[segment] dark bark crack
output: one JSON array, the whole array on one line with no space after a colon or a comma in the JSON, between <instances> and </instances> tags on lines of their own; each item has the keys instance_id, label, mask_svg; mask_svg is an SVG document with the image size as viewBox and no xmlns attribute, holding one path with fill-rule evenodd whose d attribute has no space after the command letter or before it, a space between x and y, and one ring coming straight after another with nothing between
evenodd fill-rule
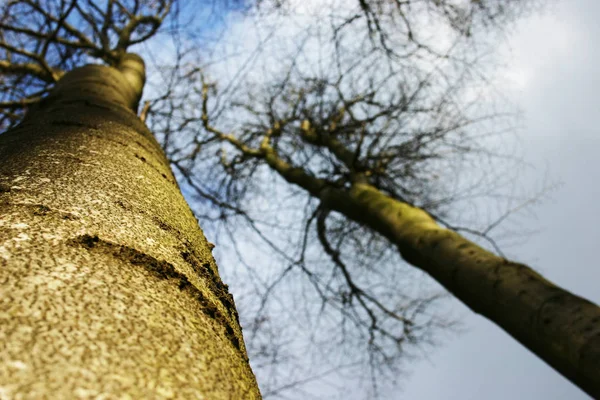
<instances>
[{"instance_id":1,"label":"dark bark crack","mask_svg":"<svg viewBox=\"0 0 600 400\"><path fill-rule=\"evenodd\" d=\"M55 120L50 122L52 125L63 126L82 128L97 130L100 128L96 125L91 124L77 121L67 120Z\"/></svg>"},{"instance_id":2,"label":"dark bark crack","mask_svg":"<svg viewBox=\"0 0 600 400\"><path fill-rule=\"evenodd\" d=\"M229 292L228 285L224 284L218 276L214 272L210 263L208 262L201 263L195 255L193 255L191 251L184 251L180 253L184 260L191 265L195 272L199 275L206 281L209 288L216 296L232 317L234 317L239 325L239 316L236 309L233 297Z\"/></svg>"},{"instance_id":3,"label":"dark bark crack","mask_svg":"<svg viewBox=\"0 0 600 400\"><path fill-rule=\"evenodd\" d=\"M84 234L69 240L69 244L76 246L81 246L91 251L103 252L111 254L116 257L137 266L139 266L152 273L157 279L174 281L180 290L186 292L199 302L202 313L213 320L217 321L217 325L225 327L225 335L235 348L246 358L245 353L241 347L239 338L237 337L229 319L225 317L215 304L209 299L196 287L191 283L185 275L177 271L172 264L166 261L158 259L128 246L116 244L102 239L95 235ZM223 284L217 285L214 280L221 281L213 275L209 274L207 280L209 287L223 303L222 293L216 289L226 285ZM205 278L208 274L204 273Z\"/></svg>"}]
</instances>

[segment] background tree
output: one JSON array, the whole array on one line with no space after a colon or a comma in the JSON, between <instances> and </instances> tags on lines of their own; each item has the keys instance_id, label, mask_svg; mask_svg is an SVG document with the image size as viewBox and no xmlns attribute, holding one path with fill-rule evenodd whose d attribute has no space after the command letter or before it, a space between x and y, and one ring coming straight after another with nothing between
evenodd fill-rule
<instances>
[{"instance_id":1,"label":"background tree","mask_svg":"<svg viewBox=\"0 0 600 400\"><path fill-rule=\"evenodd\" d=\"M28 107L24 119L0 136L0 194L1 256L0 281L1 398L88 398L128 396L134 398L261 398L248 361L233 299L220 278L210 248L177 185L159 144L135 114L146 77L142 58L126 52L131 45L146 40L158 30L172 3L167 1L126 3L108 0L102 9L96 2L7 1L2 10L3 83L13 90L4 91L6 112L3 125L14 125ZM109 64L72 68L90 57Z\"/></svg>"},{"instance_id":2,"label":"background tree","mask_svg":"<svg viewBox=\"0 0 600 400\"><path fill-rule=\"evenodd\" d=\"M451 221L450 203L459 197L472 195L455 176L460 161L470 163L477 156L503 156L491 153L483 139L512 125L510 115L491 109L482 89L481 40L473 41L486 25L473 23L457 24L444 12L432 15L434 3L423 2L425 8L405 8L411 18L399 24L366 23L367 30L353 31L354 22L371 18L361 3L356 11L333 2L331 11L312 12L310 6L300 6L296 20L286 16L285 24L300 27L286 31L278 30L284 23L274 18L262 23L264 41L276 36L280 50L275 67L271 59L260 65L262 75L242 64L246 79L237 73L218 88L206 75L208 70L221 77L217 68L199 69L196 61L180 77L191 84L167 100L167 114L177 122L156 129L189 191L222 207L220 211L209 208L201 217L218 221L233 217L237 239L242 220L261 234L286 261L285 267L257 283L256 291L264 298L273 293L277 285L305 278L319 300L312 310L321 317L303 319L322 330L321 320L326 319L342 326L328 337L330 343L368 349L357 358L371 366L374 377L383 372L375 367L392 365L411 342L429 337L431 325L448 326L447 321L424 317L423 309L437 296L424 296L419 300L400 292L389 268L398 263L386 239L398 246L403 256L428 272L476 311L489 316L535 351L545 335L552 348L551 331L582 350L575 342L591 344L597 328L597 307L549 285L529 268L495 256L449 232L458 231L478 235L496 247L489 235L507 215L502 215L480 231L464 228ZM564 362L563 373L591 391L594 361L572 361L566 352L559 356L546 353L544 358L557 368ZM403 222L389 220L390 214L379 213L385 205L412 214L431 230L423 234L429 238L416 246L419 234L398 231ZM479 267L472 268L478 278L471 282L461 274L461 282L445 272L484 259L489 262L488 287L480 282ZM570 306L563 308L567 323L549 311L550 299L556 296L573 299L572 309L587 309L587 316L572 324ZM439 235L455 243L455 253L445 253L433 263L429 258ZM475 1L462 12L471 21L494 21L498 16L487 11L480 15ZM498 308L498 292L508 289L515 303L510 311ZM324 268L322 259L309 258L316 243L331 259L331 268ZM260 304L255 327L268 324L265 298ZM426 28L433 25L452 35L440 43ZM361 200L360 191L378 199L373 208ZM297 242L278 238L286 228L292 232ZM275 184L284 180L297 186L286 191ZM279 205L275 217L261 202ZM581 340L572 341L573 329L584 334ZM404 9L390 5L386 17ZM303 193L304 200L288 200ZM437 228L434 220L451 229Z\"/></svg>"}]
</instances>

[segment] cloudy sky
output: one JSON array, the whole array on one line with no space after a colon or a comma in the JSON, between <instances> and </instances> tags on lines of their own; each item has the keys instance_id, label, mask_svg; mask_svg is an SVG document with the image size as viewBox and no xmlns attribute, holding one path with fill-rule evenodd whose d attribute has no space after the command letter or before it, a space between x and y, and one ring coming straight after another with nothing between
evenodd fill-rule
<instances>
[{"instance_id":1,"label":"cloudy sky","mask_svg":"<svg viewBox=\"0 0 600 400\"><path fill-rule=\"evenodd\" d=\"M600 271L596 253L600 236L600 213L596 210L600 193L600 127L597 119L600 112L600 75L598 66L600 62L600 26L597 22L600 11L600 3L596 0L561 0L543 15L530 18L522 22L505 47L510 67L508 76L512 81L509 93L524 111L524 128L520 133L525 160L537 166L539 180L547 171L551 181L559 181L563 184L551 194L550 199L535 207L537 219L529 222L531 229L542 229L520 246L510 247L511 256L528 263L557 284L596 303L600 303ZM502 400L506 399L583 400L589 397L486 319L473 314L455 301L456 308L464 310L466 332L436 349L427 359L414 363L411 375L406 378L400 391L389 394L388 399L473 399Z\"/></svg>"}]
</instances>

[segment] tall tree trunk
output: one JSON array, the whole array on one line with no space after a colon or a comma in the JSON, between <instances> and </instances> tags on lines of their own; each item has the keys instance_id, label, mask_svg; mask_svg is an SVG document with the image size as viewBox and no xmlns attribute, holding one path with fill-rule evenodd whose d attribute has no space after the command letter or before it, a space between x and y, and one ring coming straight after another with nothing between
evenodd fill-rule
<instances>
[{"instance_id":1,"label":"tall tree trunk","mask_svg":"<svg viewBox=\"0 0 600 400\"><path fill-rule=\"evenodd\" d=\"M369 227L383 235L396 244L404 259L430 275L475 312L487 317L594 398L600 399L600 307L553 284L527 266L498 257L464 238L457 233L441 227L424 211L393 199L367 184L356 183L349 192L335 189L324 189L318 195L325 206Z\"/></svg>"},{"instance_id":2,"label":"tall tree trunk","mask_svg":"<svg viewBox=\"0 0 600 400\"><path fill-rule=\"evenodd\" d=\"M90 65L68 72L46 99L28 113L22 124L0 136L0 398L125 398L253 399L261 397L248 361L233 299L220 279L209 246L178 187L160 146L135 113L144 82L143 61L137 56L128 54L118 68Z\"/></svg>"}]
</instances>

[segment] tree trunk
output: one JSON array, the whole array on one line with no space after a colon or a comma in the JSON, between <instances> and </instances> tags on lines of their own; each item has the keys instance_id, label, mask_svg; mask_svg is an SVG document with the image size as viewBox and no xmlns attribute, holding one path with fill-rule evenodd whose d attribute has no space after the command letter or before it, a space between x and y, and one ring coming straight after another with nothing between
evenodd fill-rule
<instances>
[{"instance_id":1,"label":"tree trunk","mask_svg":"<svg viewBox=\"0 0 600 400\"><path fill-rule=\"evenodd\" d=\"M220 279L209 246L178 187L159 144L134 112L140 97L144 81L143 62L139 57L128 54L118 68L89 65L66 74L49 96L29 112L23 123L0 136L0 397L29 399L116 398L256 399L261 397L248 361L233 299Z\"/></svg>"},{"instance_id":2,"label":"tree trunk","mask_svg":"<svg viewBox=\"0 0 600 400\"><path fill-rule=\"evenodd\" d=\"M441 227L424 211L393 199L367 184L354 184L349 193L334 189L324 189L319 196L325 206L369 227L386 237L397 246L405 260L426 272L474 311L486 317L495 323L558 371L594 398L600 399L600 307L553 284L527 266L498 257L464 238L457 233Z\"/></svg>"}]
</instances>

